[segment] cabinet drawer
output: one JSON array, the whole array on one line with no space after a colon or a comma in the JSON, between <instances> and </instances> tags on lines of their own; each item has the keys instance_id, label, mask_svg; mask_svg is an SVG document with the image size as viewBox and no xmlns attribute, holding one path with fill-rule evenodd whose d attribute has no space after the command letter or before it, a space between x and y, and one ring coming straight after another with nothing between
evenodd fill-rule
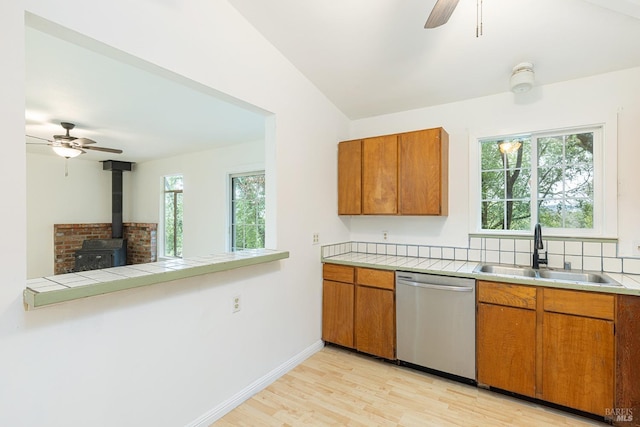
<instances>
[{"instance_id":1,"label":"cabinet drawer","mask_svg":"<svg viewBox=\"0 0 640 427\"><path fill-rule=\"evenodd\" d=\"M614 320L614 306L615 304L614 295L589 292L585 292L548 288L544 288L544 310L548 312L562 313L608 320Z\"/></svg>"},{"instance_id":2,"label":"cabinet drawer","mask_svg":"<svg viewBox=\"0 0 640 427\"><path fill-rule=\"evenodd\" d=\"M354 267L334 264L325 263L323 266L323 279L328 280L339 282L350 283L354 283Z\"/></svg>"},{"instance_id":3,"label":"cabinet drawer","mask_svg":"<svg viewBox=\"0 0 640 427\"><path fill-rule=\"evenodd\" d=\"M536 310L536 288L527 286L482 281L478 281L477 294L478 302L483 302L493 304Z\"/></svg>"},{"instance_id":4,"label":"cabinet drawer","mask_svg":"<svg viewBox=\"0 0 640 427\"><path fill-rule=\"evenodd\" d=\"M395 273L392 271L363 268L357 268L357 274L356 283L359 285L363 285L378 288L393 290L395 289Z\"/></svg>"}]
</instances>

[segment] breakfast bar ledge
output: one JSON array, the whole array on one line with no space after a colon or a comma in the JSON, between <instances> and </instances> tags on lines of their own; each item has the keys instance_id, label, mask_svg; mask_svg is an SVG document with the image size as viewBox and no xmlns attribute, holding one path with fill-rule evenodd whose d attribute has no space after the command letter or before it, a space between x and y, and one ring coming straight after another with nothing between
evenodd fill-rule
<instances>
[{"instance_id":1,"label":"breakfast bar ledge","mask_svg":"<svg viewBox=\"0 0 640 427\"><path fill-rule=\"evenodd\" d=\"M289 258L289 252L269 249L248 249L240 251L184 259L178 258L151 263L131 265L50 276L32 279L28 279L26 288L23 293L23 299L26 310L37 308L68 301L160 283L206 274L225 271Z\"/></svg>"}]
</instances>

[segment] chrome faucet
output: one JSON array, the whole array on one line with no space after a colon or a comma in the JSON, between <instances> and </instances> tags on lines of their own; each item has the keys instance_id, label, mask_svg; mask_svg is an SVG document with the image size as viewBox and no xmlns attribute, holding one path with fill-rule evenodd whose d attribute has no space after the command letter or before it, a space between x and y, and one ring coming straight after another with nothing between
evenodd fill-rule
<instances>
[{"instance_id":1,"label":"chrome faucet","mask_svg":"<svg viewBox=\"0 0 640 427\"><path fill-rule=\"evenodd\" d=\"M548 264L548 255L546 250L544 258L540 258L538 251L544 248L542 237L542 233L540 223L536 223L534 230L534 240L533 245L534 243L533 255L532 268L537 269L540 267L540 264Z\"/></svg>"}]
</instances>

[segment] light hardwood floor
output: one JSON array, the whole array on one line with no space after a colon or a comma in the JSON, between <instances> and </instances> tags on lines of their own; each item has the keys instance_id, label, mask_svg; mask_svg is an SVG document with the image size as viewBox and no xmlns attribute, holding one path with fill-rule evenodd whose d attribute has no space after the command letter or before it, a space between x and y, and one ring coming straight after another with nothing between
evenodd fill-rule
<instances>
[{"instance_id":1,"label":"light hardwood floor","mask_svg":"<svg viewBox=\"0 0 640 427\"><path fill-rule=\"evenodd\" d=\"M411 369L387 363L342 349L329 346L315 354L269 386L214 423L214 427L239 426L490 426L606 426L601 423L449 380Z\"/></svg>"}]
</instances>

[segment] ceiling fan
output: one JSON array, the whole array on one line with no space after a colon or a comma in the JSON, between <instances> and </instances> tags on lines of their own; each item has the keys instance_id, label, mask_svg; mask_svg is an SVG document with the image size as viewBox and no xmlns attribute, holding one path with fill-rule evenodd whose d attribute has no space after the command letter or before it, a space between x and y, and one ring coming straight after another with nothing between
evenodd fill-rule
<instances>
[{"instance_id":1,"label":"ceiling fan","mask_svg":"<svg viewBox=\"0 0 640 427\"><path fill-rule=\"evenodd\" d=\"M67 122L61 122L61 126L66 130L66 134L62 135L54 135L52 140L30 135L26 135L26 136L48 142L47 145L51 146L54 152L59 155L66 158L72 158L85 153L85 150L92 150L119 154L123 152L122 150L118 149L95 146L95 141L87 138L78 138L70 135L70 130L74 128L75 124ZM41 143L27 143L30 144L43 144Z\"/></svg>"},{"instance_id":2,"label":"ceiling fan","mask_svg":"<svg viewBox=\"0 0 640 427\"><path fill-rule=\"evenodd\" d=\"M457 5L459 0L437 0L425 24L424 28L427 29L435 28L447 23L447 22L455 9Z\"/></svg>"}]
</instances>

